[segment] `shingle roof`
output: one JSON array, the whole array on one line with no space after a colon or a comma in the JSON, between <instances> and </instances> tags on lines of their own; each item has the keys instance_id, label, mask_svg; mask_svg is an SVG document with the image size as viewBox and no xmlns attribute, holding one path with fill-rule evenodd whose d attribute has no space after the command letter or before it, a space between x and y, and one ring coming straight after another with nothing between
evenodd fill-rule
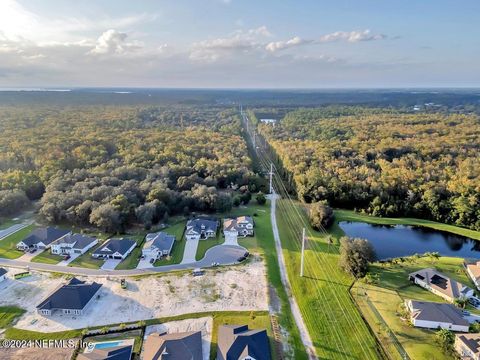
<instances>
[{"instance_id":1,"label":"shingle roof","mask_svg":"<svg viewBox=\"0 0 480 360\"><path fill-rule=\"evenodd\" d=\"M267 334L265 329L259 330L249 330L247 325L237 326L239 325L223 325L219 327L218 334L218 345L217 360L233 360L242 359L248 356L255 358L257 360L271 360L269 342Z\"/></svg>"},{"instance_id":2,"label":"shingle roof","mask_svg":"<svg viewBox=\"0 0 480 360\"><path fill-rule=\"evenodd\" d=\"M67 230L50 227L45 228L38 228L33 231L24 239L22 241L25 245L30 246L35 245L42 242L46 245L48 245L54 241L67 234L71 231Z\"/></svg>"},{"instance_id":3,"label":"shingle roof","mask_svg":"<svg viewBox=\"0 0 480 360\"><path fill-rule=\"evenodd\" d=\"M2 276L7 273L7 270L4 268L0 268L0 276Z\"/></svg>"},{"instance_id":4,"label":"shingle roof","mask_svg":"<svg viewBox=\"0 0 480 360\"><path fill-rule=\"evenodd\" d=\"M475 262L477 263L471 264L466 264L466 266L470 271L475 279L476 281L480 280L480 261Z\"/></svg>"},{"instance_id":5,"label":"shingle roof","mask_svg":"<svg viewBox=\"0 0 480 360\"><path fill-rule=\"evenodd\" d=\"M58 309L63 309L82 310L102 286L102 285L94 282L90 284L73 277L68 283L63 285L58 288L37 306L37 309L49 309L53 310Z\"/></svg>"},{"instance_id":6,"label":"shingle roof","mask_svg":"<svg viewBox=\"0 0 480 360\"><path fill-rule=\"evenodd\" d=\"M218 225L217 221L213 220L197 218L198 219L193 219L188 221L187 224L187 231L192 230L196 232L196 233L200 233L203 231L211 231L216 232L217 230ZM204 227L203 229L201 228Z\"/></svg>"},{"instance_id":7,"label":"shingle roof","mask_svg":"<svg viewBox=\"0 0 480 360\"><path fill-rule=\"evenodd\" d=\"M156 233L148 234L146 238L148 239L147 243L146 243L144 248L155 247L161 251L167 250L171 249L175 240L175 236L167 234L168 233L163 232L160 232Z\"/></svg>"},{"instance_id":8,"label":"shingle roof","mask_svg":"<svg viewBox=\"0 0 480 360\"><path fill-rule=\"evenodd\" d=\"M461 310L460 310L451 304L430 302L426 302L411 300L412 315L411 313L412 319L420 320L449 323L456 325L469 326L469 322L463 318Z\"/></svg>"},{"instance_id":9,"label":"shingle roof","mask_svg":"<svg viewBox=\"0 0 480 360\"><path fill-rule=\"evenodd\" d=\"M472 353L478 356L480 353L480 334L478 333L466 333L464 334L458 334L457 333L456 338L460 341L472 351Z\"/></svg>"},{"instance_id":10,"label":"shingle roof","mask_svg":"<svg viewBox=\"0 0 480 360\"><path fill-rule=\"evenodd\" d=\"M152 334L148 336L145 342L144 347L143 360L203 360L201 331L195 332L173 333L164 335L156 334Z\"/></svg>"},{"instance_id":11,"label":"shingle roof","mask_svg":"<svg viewBox=\"0 0 480 360\"><path fill-rule=\"evenodd\" d=\"M253 221L252 217L248 216L239 216L241 217L233 218L228 218L224 220L223 227L224 231L236 230L240 229L238 227L238 223L241 222L245 222L249 223L253 225Z\"/></svg>"},{"instance_id":12,"label":"shingle roof","mask_svg":"<svg viewBox=\"0 0 480 360\"><path fill-rule=\"evenodd\" d=\"M96 239L82 234L76 234L78 233L74 234L71 234L67 235L60 239L58 239L51 244L54 244L59 243L74 244L73 247L75 249L82 249L94 242L96 241Z\"/></svg>"},{"instance_id":13,"label":"shingle roof","mask_svg":"<svg viewBox=\"0 0 480 360\"><path fill-rule=\"evenodd\" d=\"M471 291L471 289L463 284L454 280L439 272L432 268L428 268L414 272L409 275L411 277L415 277L422 281L426 283L434 289L444 294L453 299L459 298L465 295L469 291Z\"/></svg>"},{"instance_id":14,"label":"shingle roof","mask_svg":"<svg viewBox=\"0 0 480 360\"><path fill-rule=\"evenodd\" d=\"M123 255L136 243L134 240L128 239L109 239L105 244L96 250L95 250L93 254L102 255L107 255L112 254L117 252Z\"/></svg>"}]
</instances>

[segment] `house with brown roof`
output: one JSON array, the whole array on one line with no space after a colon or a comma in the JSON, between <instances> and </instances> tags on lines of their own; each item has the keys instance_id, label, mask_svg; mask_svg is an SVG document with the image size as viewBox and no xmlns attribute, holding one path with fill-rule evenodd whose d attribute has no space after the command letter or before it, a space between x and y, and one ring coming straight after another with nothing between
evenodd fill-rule
<instances>
[{"instance_id":1,"label":"house with brown roof","mask_svg":"<svg viewBox=\"0 0 480 360\"><path fill-rule=\"evenodd\" d=\"M450 302L453 302L457 299L467 299L474 296L474 290L459 282L431 268L426 268L409 274L409 280L414 283L445 299Z\"/></svg>"},{"instance_id":2,"label":"house with brown roof","mask_svg":"<svg viewBox=\"0 0 480 360\"><path fill-rule=\"evenodd\" d=\"M463 312L452 304L429 302L411 300L407 300L406 305L410 313L410 322L416 327L435 329L439 328L463 332L468 331L469 327L469 321L463 317Z\"/></svg>"},{"instance_id":3,"label":"house with brown roof","mask_svg":"<svg viewBox=\"0 0 480 360\"><path fill-rule=\"evenodd\" d=\"M228 218L224 219L223 228L224 233L227 237L227 233L237 236L241 236L245 237L254 235L254 219L250 216L240 216L235 218Z\"/></svg>"},{"instance_id":4,"label":"house with brown roof","mask_svg":"<svg viewBox=\"0 0 480 360\"><path fill-rule=\"evenodd\" d=\"M463 334L455 334L455 340L454 347L456 351L459 355L461 359L466 360L480 360L480 333L465 333Z\"/></svg>"},{"instance_id":5,"label":"house with brown roof","mask_svg":"<svg viewBox=\"0 0 480 360\"><path fill-rule=\"evenodd\" d=\"M164 334L152 333L145 339L142 360L203 360L202 345L202 339L200 330L195 332L188 332Z\"/></svg>"},{"instance_id":6,"label":"house with brown roof","mask_svg":"<svg viewBox=\"0 0 480 360\"><path fill-rule=\"evenodd\" d=\"M465 263L465 268L468 275L474 283L476 287L480 290L480 261L478 261L474 263Z\"/></svg>"}]
</instances>

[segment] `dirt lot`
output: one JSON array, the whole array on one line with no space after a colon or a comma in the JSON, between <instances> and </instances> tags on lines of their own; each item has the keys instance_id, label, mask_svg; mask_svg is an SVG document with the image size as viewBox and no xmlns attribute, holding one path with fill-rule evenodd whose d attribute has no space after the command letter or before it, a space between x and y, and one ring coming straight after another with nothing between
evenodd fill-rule
<instances>
[{"instance_id":1,"label":"dirt lot","mask_svg":"<svg viewBox=\"0 0 480 360\"><path fill-rule=\"evenodd\" d=\"M145 333L145 337L152 333L159 333L161 334L165 332L170 333L174 333L196 331L201 331L202 335L202 340L203 360L209 360L210 356L210 349L212 332L213 320L211 317L204 317L202 318L194 319L190 319L178 321L169 322L157 325L149 326L146 329Z\"/></svg>"},{"instance_id":2,"label":"dirt lot","mask_svg":"<svg viewBox=\"0 0 480 360\"><path fill-rule=\"evenodd\" d=\"M24 349L1 349L1 360L44 360L46 359L51 360L70 360L73 353L75 349L49 349L29 348Z\"/></svg>"},{"instance_id":3,"label":"dirt lot","mask_svg":"<svg viewBox=\"0 0 480 360\"><path fill-rule=\"evenodd\" d=\"M103 284L99 292L99 299L95 298L87 307L83 316L68 316L56 314L50 317L42 317L36 313L35 307L66 279L43 273L36 273L31 277L18 280L8 279L0 284L0 305L16 305L27 310L26 314L17 322L16 327L35 331L50 332L127 322L198 312L215 311L268 310L266 274L264 264L259 260L254 261L244 266L226 270L208 271L203 276L193 277L189 274L181 275L150 276L135 280L127 278L127 290L122 290L118 279L96 278L95 280Z\"/></svg>"}]
</instances>

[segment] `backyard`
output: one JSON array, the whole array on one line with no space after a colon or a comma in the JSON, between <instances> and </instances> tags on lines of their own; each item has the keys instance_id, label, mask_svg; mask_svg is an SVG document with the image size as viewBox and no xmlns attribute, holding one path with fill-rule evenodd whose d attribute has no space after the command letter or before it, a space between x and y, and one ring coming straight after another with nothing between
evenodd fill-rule
<instances>
[{"instance_id":1,"label":"backyard","mask_svg":"<svg viewBox=\"0 0 480 360\"><path fill-rule=\"evenodd\" d=\"M30 225L12 234L0 241L0 257L11 259L15 259L18 258L24 254L23 252L16 249L17 243L24 239L35 227L34 225Z\"/></svg>"}]
</instances>

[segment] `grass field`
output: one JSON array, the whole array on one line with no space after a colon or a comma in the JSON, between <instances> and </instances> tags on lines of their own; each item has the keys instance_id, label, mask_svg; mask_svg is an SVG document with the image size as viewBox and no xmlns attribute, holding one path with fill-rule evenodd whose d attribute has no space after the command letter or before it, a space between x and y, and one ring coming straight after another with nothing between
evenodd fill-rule
<instances>
[{"instance_id":1,"label":"grass field","mask_svg":"<svg viewBox=\"0 0 480 360\"><path fill-rule=\"evenodd\" d=\"M363 222L375 224L390 225L403 225L420 226L442 231L448 232L473 239L480 240L480 232L456 226L452 225L444 224L432 221L414 218L384 218L371 216L348 210L335 210L335 219L337 222L342 221Z\"/></svg>"},{"instance_id":2,"label":"grass field","mask_svg":"<svg viewBox=\"0 0 480 360\"><path fill-rule=\"evenodd\" d=\"M129 239L135 240L137 244L131 253L121 262L117 266L115 269L118 270L134 269L136 268L141 257L142 253L143 244L145 239L145 233L137 235L126 235L121 237Z\"/></svg>"},{"instance_id":3,"label":"grass field","mask_svg":"<svg viewBox=\"0 0 480 360\"><path fill-rule=\"evenodd\" d=\"M221 230L218 230L215 238L211 238L203 240L200 240L198 246L196 254L196 261L200 260L204 257L207 250L215 246L222 244L225 240L223 236L222 235ZM221 222L220 227L222 227L222 223Z\"/></svg>"},{"instance_id":4,"label":"grass field","mask_svg":"<svg viewBox=\"0 0 480 360\"><path fill-rule=\"evenodd\" d=\"M63 257L59 255L53 254L52 255L49 249L48 249L31 259L31 262L39 263L52 264L57 264L64 259L63 258Z\"/></svg>"},{"instance_id":5,"label":"grass field","mask_svg":"<svg viewBox=\"0 0 480 360\"><path fill-rule=\"evenodd\" d=\"M20 317L26 311L22 309L14 306L1 306L0 309L0 329L4 329L12 325L18 317Z\"/></svg>"},{"instance_id":6,"label":"grass field","mask_svg":"<svg viewBox=\"0 0 480 360\"><path fill-rule=\"evenodd\" d=\"M100 259L96 259L91 256L92 253L99 248L104 244L105 240L103 240L99 239L99 243L95 246L85 253L81 255L68 264L68 266L73 267L80 267L94 269L98 269L103 265L104 261Z\"/></svg>"},{"instance_id":7,"label":"grass field","mask_svg":"<svg viewBox=\"0 0 480 360\"><path fill-rule=\"evenodd\" d=\"M26 227L0 241L0 257L11 259L15 259L23 255L24 253L16 249L16 244L22 240L35 228L33 224Z\"/></svg>"},{"instance_id":8,"label":"grass field","mask_svg":"<svg viewBox=\"0 0 480 360\"><path fill-rule=\"evenodd\" d=\"M300 263L300 248L302 224L298 217L298 213L306 221L306 215L302 206L298 202L294 205L287 200L279 200L277 204L277 218L287 269L293 292L315 347L318 356L323 359L362 359L366 358L373 359L380 357L378 346L374 337L363 320L352 299L349 292L349 287L352 283L353 279L346 275L338 266L339 255L337 245L329 245L326 239L327 235L322 235L310 228L310 233L314 235L309 237L305 257L305 277L299 277ZM341 230L335 226L330 230L330 235L336 237L342 235Z\"/></svg>"}]
</instances>

